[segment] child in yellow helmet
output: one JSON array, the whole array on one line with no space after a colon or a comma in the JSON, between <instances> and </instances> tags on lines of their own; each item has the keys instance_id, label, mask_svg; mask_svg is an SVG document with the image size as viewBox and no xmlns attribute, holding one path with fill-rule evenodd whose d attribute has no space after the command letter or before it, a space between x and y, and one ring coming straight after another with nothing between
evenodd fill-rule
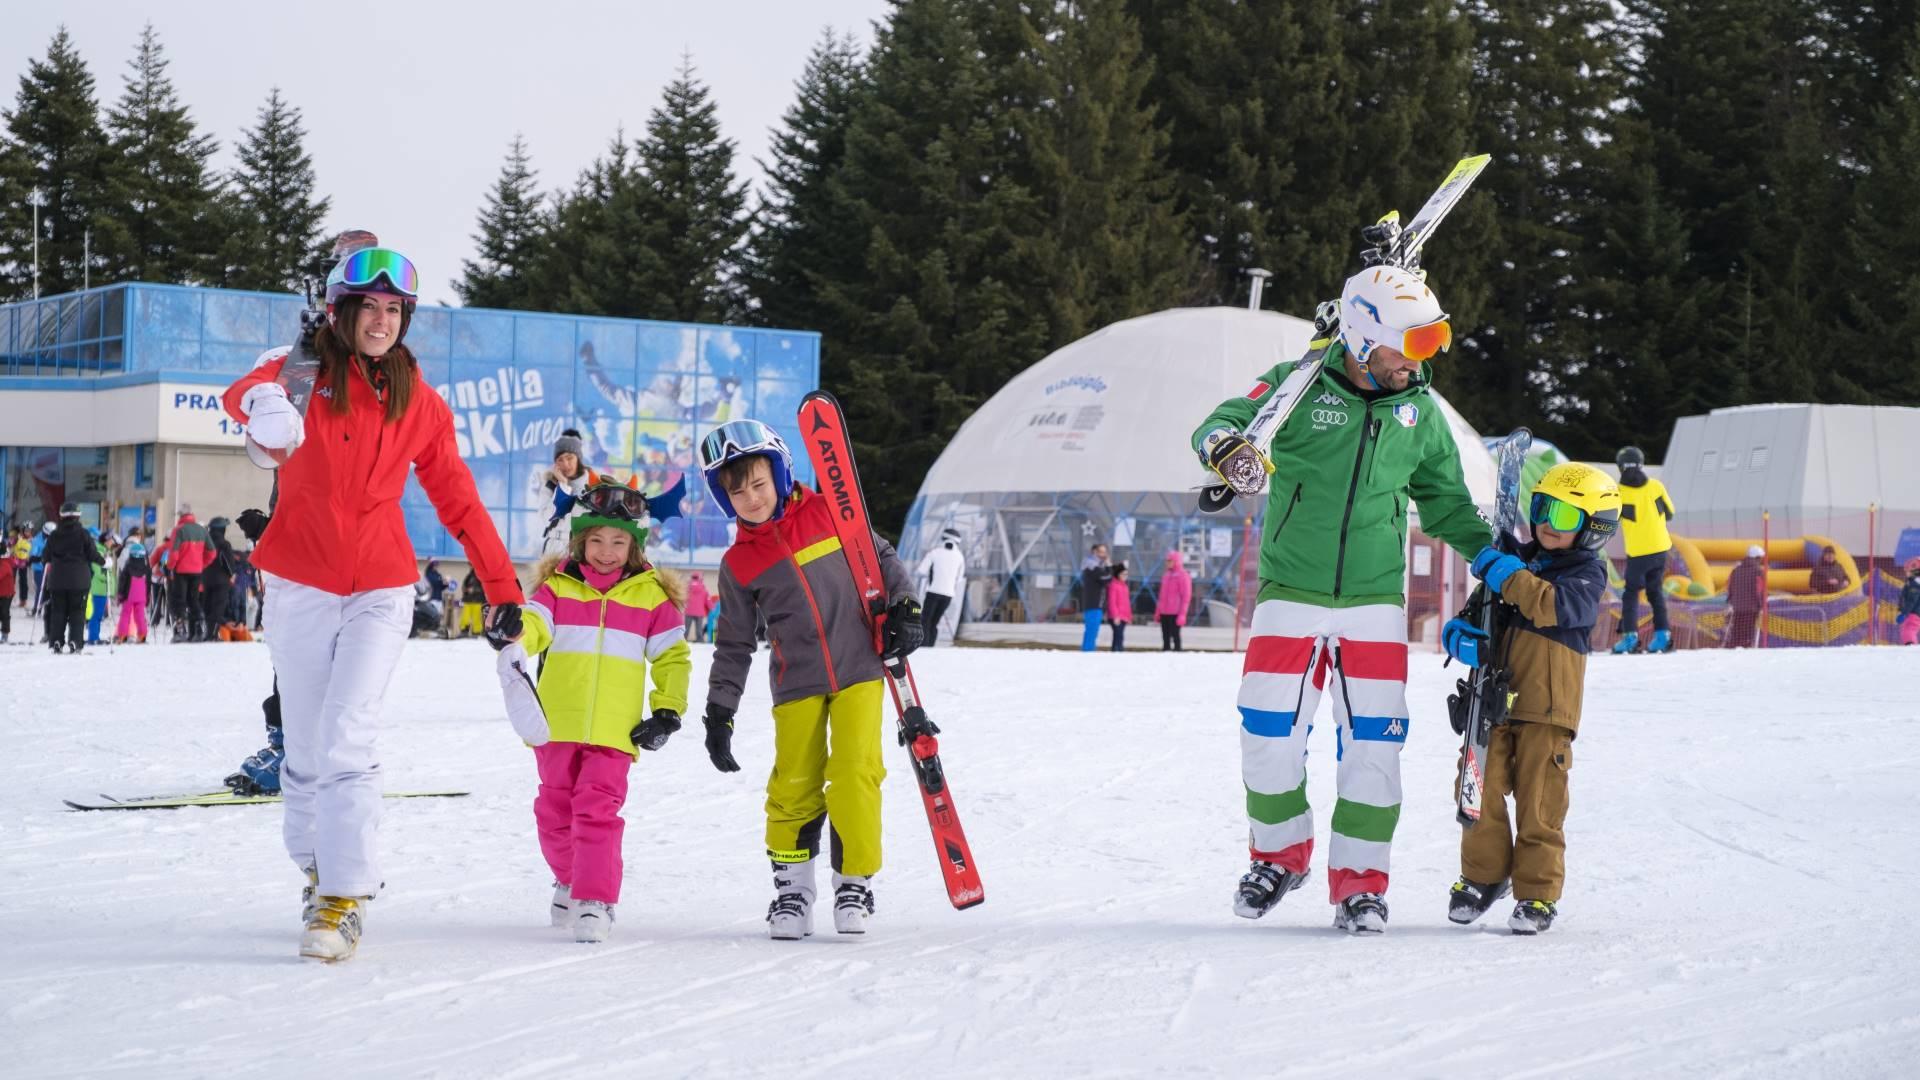
<instances>
[{"instance_id":1,"label":"child in yellow helmet","mask_svg":"<svg viewBox=\"0 0 1920 1080\"><path fill-rule=\"evenodd\" d=\"M1507 721L1494 729L1488 749L1481 820L1462 835L1461 878L1451 889L1449 916L1455 923L1470 924L1510 890L1518 901L1508 923L1515 933L1532 935L1548 929L1555 917L1564 882L1564 823L1569 803L1571 752L1581 713L1588 641L1608 585L1602 548L1619 526L1621 499L1617 486L1604 472L1572 462L1549 470L1533 491L1528 514L1534 539L1511 553L1496 545L1476 555L1472 570L1501 601L1492 641L1464 619L1450 622L1443 635L1449 654L1469 664L1494 663L1508 671L1510 702ZM1511 819L1504 799L1510 794L1515 802Z\"/></svg>"}]
</instances>

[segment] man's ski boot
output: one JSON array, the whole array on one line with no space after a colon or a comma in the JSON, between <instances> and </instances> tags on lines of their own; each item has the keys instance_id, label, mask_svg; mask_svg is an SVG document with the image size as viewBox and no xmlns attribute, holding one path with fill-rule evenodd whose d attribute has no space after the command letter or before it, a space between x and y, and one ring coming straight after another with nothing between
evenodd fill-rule
<instances>
[{"instance_id":1,"label":"man's ski boot","mask_svg":"<svg viewBox=\"0 0 1920 1080\"><path fill-rule=\"evenodd\" d=\"M868 919L876 912L870 877L844 876L836 871L833 875L835 892L834 920L836 932L842 934L865 934Z\"/></svg>"},{"instance_id":2,"label":"man's ski boot","mask_svg":"<svg viewBox=\"0 0 1920 1080\"><path fill-rule=\"evenodd\" d=\"M556 928L565 928L573 925L573 908L570 890L570 885L561 884L556 881L550 905L550 915L551 925Z\"/></svg>"},{"instance_id":3,"label":"man's ski boot","mask_svg":"<svg viewBox=\"0 0 1920 1080\"><path fill-rule=\"evenodd\" d=\"M1388 910L1383 897L1377 894L1364 892L1352 895L1336 906L1334 927L1354 935L1383 934L1387 926Z\"/></svg>"},{"instance_id":4,"label":"man's ski boot","mask_svg":"<svg viewBox=\"0 0 1920 1080\"><path fill-rule=\"evenodd\" d=\"M1258 919L1275 907L1287 893L1299 888L1305 883L1307 874L1290 872L1272 863L1257 860L1252 862L1249 871L1240 879L1236 890L1233 907L1235 914L1246 919Z\"/></svg>"},{"instance_id":5,"label":"man's ski boot","mask_svg":"<svg viewBox=\"0 0 1920 1080\"><path fill-rule=\"evenodd\" d=\"M1482 884L1473 882L1463 876L1451 886L1448 916L1449 920L1459 925L1469 925L1483 916L1493 903L1509 894L1510 882L1504 879L1496 884Z\"/></svg>"},{"instance_id":6,"label":"man's ski boot","mask_svg":"<svg viewBox=\"0 0 1920 1080\"><path fill-rule=\"evenodd\" d=\"M1671 652L1673 648L1669 631L1665 629L1659 629L1654 632L1647 646L1647 653L1659 654Z\"/></svg>"},{"instance_id":7,"label":"man's ski boot","mask_svg":"<svg viewBox=\"0 0 1920 1080\"><path fill-rule=\"evenodd\" d=\"M307 923L300 950L302 957L334 962L350 958L354 953L363 930L362 915L364 898L327 896L318 896L314 913Z\"/></svg>"},{"instance_id":8,"label":"man's ski boot","mask_svg":"<svg viewBox=\"0 0 1920 1080\"><path fill-rule=\"evenodd\" d=\"M606 941L610 935L614 919L614 906L605 902L596 900L584 900L573 903L574 920L573 924L574 940L580 943L597 943Z\"/></svg>"},{"instance_id":9,"label":"man's ski boot","mask_svg":"<svg viewBox=\"0 0 1920 1080\"><path fill-rule=\"evenodd\" d=\"M302 909L301 920L303 925L311 923L318 906L318 895L317 888L318 882L317 869L310 865L302 869L308 880L302 891Z\"/></svg>"},{"instance_id":10,"label":"man's ski boot","mask_svg":"<svg viewBox=\"0 0 1920 1080\"><path fill-rule=\"evenodd\" d=\"M770 905L767 917L770 938L777 940L799 940L812 934L811 906L815 896L814 859L799 863L773 863L776 896Z\"/></svg>"},{"instance_id":11,"label":"man's ski boot","mask_svg":"<svg viewBox=\"0 0 1920 1080\"><path fill-rule=\"evenodd\" d=\"M1507 924L1514 934L1529 936L1544 932L1550 928L1557 914L1556 904L1550 901L1530 900L1521 900L1517 904Z\"/></svg>"},{"instance_id":12,"label":"man's ski boot","mask_svg":"<svg viewBox=\"0 0 1920 1080\"><path fill-rule=\"evenodd\" d=\"M1611 649L1611 654L1618 655L1640 652L1637 632L1630 632L1623 637Z\"/></svg>"}]
</instances>

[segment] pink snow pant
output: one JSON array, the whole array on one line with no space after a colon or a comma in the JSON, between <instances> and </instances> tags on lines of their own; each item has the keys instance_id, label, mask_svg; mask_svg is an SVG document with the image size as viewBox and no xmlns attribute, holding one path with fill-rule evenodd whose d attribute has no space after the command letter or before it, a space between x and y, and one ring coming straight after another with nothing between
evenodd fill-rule
<instances>
[{"instance_id":1,"label":"pink snow pant","mask_svg":"<svg viewBox=\"0 0 1920 1080\"><path fill-rule=\"evenodd\" d=\"M628 790L628 775L635 758L625 751L595 745L556 741L534 748L540 782L534 810L541 849L556 881L570 886L573 900L595 900L612 904L618 901L623 872L621 848L625 824L620 815Z\"/></svg>"},{"instance_id":2,"label":"pink snow pant","mask_svg":"<svg viewBox=\"0 0 1920 1080\"><path fill-rule=\"evenodd\" d=\"M1902 618L1899 623L1900 641L1902 645L1913 645L1920 642L1920 615L1909 615Z\"/></svg>"},{"instance_id":3,"label":"pink snow pant","mask_svg":"<svg viewBox=\"0 0 1920 1080\"><path fill-rule=\"evenodd\" d=\"M267 574L264 622L281 702L285 755L281 771L284 844L295 864L317 868L321 895L375 897L383 884L374 847L384 787L376 741L380 724L380 706L412 626L414 600L411 586L374 589L343 596Z\"/></svg>"},{"instance_id":4,"label":"pink snow pant","mask_svg":"<svg viewBox=\"0 0 1920 1080\"><path fill-rule=\"evenodd\" d=\"M130 622L137 628L140 639L145 639L149 632L146 614L146 581L141 578L130 582L126 601L122 604L115 635L116 639L127 639Z\"/></svg>"}]
</instances>

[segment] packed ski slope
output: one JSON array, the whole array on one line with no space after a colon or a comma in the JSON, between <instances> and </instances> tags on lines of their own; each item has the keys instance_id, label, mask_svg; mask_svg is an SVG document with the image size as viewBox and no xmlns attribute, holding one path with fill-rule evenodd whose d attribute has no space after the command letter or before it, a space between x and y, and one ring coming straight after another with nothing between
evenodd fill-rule
<instances>
[{"instance_id":1,"label":"packed ski slope","mask_svg":"<svg viewBox=\"0 0 1920 1080\"><path fill-rule=\"evenodd\" d=\"M760 779L770 755L763 686L742 707L738 775L714 773L691 731L638 765L628 808L626 891L611 943L579 946L546 924L549 883L532 831L533 762L500 717L489 652L480 643L410 643L391 694L385 752L390 788L470 788L471 798L388 803L383 833L389 891L372 909L359 957L333 968L296 959L299 876L280 852L277 807L73 814L62 797L207 789L257 744L269 670L263 645L165 646L64 657L0 648L0 1038L7 1076L295 1075L780 1077L1019 1076L1911 1076L1920 1056L1920 953L1914 939L1920 845L1919 654L1886 649L1595 658L1573 775L1568 890L1556 928L1535 940L1445 922L1445 890L1458 868L1449 787L1456 747L1440 704L1453 674L1419 656L1387 935L1357 940L1331 930L1322 876L1257 924L1230 915L1230 892L1245 863L1234 710L1238 657L938 649L917 660L989 898L962 913L947 907L902 751L890 751L888 850L874 935L773 944L762 933L770 883L760 845ZM1332 791L1332 737L1323 713L1309 785L1324 844ZM696 685L710 654L696 645Z\"/></svg>"}]
</instances>

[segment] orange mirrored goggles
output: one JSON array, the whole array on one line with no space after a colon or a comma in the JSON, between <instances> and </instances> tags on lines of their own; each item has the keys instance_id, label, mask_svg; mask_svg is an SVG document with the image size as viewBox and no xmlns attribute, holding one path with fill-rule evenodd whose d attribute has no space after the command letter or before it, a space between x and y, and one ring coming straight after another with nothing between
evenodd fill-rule
<instances>
[{"instance_id":1,"label":"orange mirrored goggles","mask_svg":"<svg viewBox=\"0 0 1920 1080\"><path fill-rule=\"evenodd\" d=\"M1452 342L1450 322L1444 318L1438 321L1404 330L1400 351L1410 360L1425 361L1439 353L1448 350Z\"/></svg>"}]
</instances>

